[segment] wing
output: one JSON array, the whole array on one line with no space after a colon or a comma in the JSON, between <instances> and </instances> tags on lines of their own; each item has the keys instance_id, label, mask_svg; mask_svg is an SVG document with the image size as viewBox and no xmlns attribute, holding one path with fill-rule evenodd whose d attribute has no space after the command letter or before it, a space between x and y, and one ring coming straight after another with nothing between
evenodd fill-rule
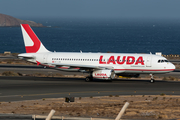
<instances>
[{"instance_id":1,"label":"wing","mask_svg":"<svg viewBox=\"0 0 180 120\"><path fill-rule=\"evenodd\" d=\"M116 69L112 66L101 66L89 65L77 64L73 64L59 63L43 63L43 64L37 61L36 60L37 64L37 65L41 65L55 68L65 67L69 67L65 69L68 69L66 70L74 68L79 68L79 71L85 71L83 70L87 71L102 70L106 70L104 69L108 70L112 70ZM121 66L118 66L118 69L125 69ZM125 71L119 71L116 73L121 73Z\"/></svg>"},{"instance_id":2,"label":"wing","mask_svg":"<svg viewBox=\"0 0 180 120\"><path fill-rule=\"evenodd\" d=\"M111 66L99 66L89 65L75 64L71 64L57 63L50 63L50 65L52 65L56 67L60 67L64 66L72 68L77 68L77 67L81 69L87 70L88 69L100 69L98 70L108 69L112 70L115 69Z\"/></svg>"}]
</instances>

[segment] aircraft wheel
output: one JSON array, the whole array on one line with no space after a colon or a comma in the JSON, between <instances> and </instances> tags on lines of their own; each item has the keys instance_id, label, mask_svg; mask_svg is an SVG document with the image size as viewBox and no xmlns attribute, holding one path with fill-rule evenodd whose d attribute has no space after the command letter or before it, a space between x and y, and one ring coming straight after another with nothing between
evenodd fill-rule
<instances>
[{"instance_id":1,"label":"aircraft wheel","mask_svg":"<svg viewBox=\"0 0 180 120\"><path fill-rule=\"evenodd\" d=\"M85 81L88 82L92 81L92 78L90 77L86 77Z\"/></svg>"},{"instance_id":2,"label":"aircraft wheel","mask_svg":"<svg viewBox=\"0 0 180 120\"><path fill-rule=\"evenodd\" d=\"M153 83L156 81L153 79L151 79L150 82Z\"/></svg>"}]
</instances>

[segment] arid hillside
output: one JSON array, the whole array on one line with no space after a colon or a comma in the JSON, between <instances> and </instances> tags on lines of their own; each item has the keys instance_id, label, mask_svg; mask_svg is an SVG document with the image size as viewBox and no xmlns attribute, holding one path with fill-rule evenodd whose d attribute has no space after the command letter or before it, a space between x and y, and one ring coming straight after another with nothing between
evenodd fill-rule
<instances>
[{"instance_id":1,"label":"arid hillside","mask_svg":"<svg viewBox=\"0 0 180 120\"><path fill-rule=\"evenodd\" d=\"M0 12L0 27L13 27L20 26L20 24L29 24L30 26L37 27L43 27L43 25L39 23L37 23L33 21L24 20L18 19L8 15L2 14Z\"/></svg>"}]
</instances>

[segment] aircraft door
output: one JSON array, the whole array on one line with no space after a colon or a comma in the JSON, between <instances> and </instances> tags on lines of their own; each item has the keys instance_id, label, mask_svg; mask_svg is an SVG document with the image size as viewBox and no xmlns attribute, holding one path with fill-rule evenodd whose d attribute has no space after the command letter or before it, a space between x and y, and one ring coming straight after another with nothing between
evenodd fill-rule
<instances>
[{"instance_id":1,"label":"aircraft door","mask_svg":"<svg viewBox=\"0 0 180 120\"><path fill-rule=\"evenodd\" d=\"M146 66L147 67L151 67L152 61L151 62L151 57L147 57Z\"/></svg>"},{"instance_id":2,"label":"aircraft door","mask_svg":"<svg viewBox=\"0 0 180 120\"><path fill-rule=\"evenodd\" d=\"M44 54L43 59L43 63L47 63L47 60L48 54Z\"/></svg>"}]
</instances>

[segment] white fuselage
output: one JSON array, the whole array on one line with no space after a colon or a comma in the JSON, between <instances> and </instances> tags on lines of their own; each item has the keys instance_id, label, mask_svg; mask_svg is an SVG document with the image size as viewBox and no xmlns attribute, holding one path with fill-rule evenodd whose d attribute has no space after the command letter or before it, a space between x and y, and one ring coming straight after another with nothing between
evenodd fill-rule
<instances>
[{"instance_id":1,"label":"white fuselage","mask_svg":"<svg viewBox=\"0 0 180 120\"><path fill-rule=\"evenodd\" d=\"M153 73L151 74L158 73L166 73L174 70L175 66L171 63L167 61L164 57L158 55L148 54L139 54L119 53L85 53L65 52L49 52L45 53L27 53L21 54L18 56L23 56L34 57L34 59L30 59L29 61L34 62L38 62L42 65L46 65L47 66L52 67L55 65L62 64L60 65L62 66L57 68L63 70L79 70L79 68L78 67L74 67L71 69L71 68L67 66L72 64L75 65L86 66L90 66L105 67L114 70L116 74L125 73L136 73L140 74L145 73Z\"/></svg>"}]
</instances>

